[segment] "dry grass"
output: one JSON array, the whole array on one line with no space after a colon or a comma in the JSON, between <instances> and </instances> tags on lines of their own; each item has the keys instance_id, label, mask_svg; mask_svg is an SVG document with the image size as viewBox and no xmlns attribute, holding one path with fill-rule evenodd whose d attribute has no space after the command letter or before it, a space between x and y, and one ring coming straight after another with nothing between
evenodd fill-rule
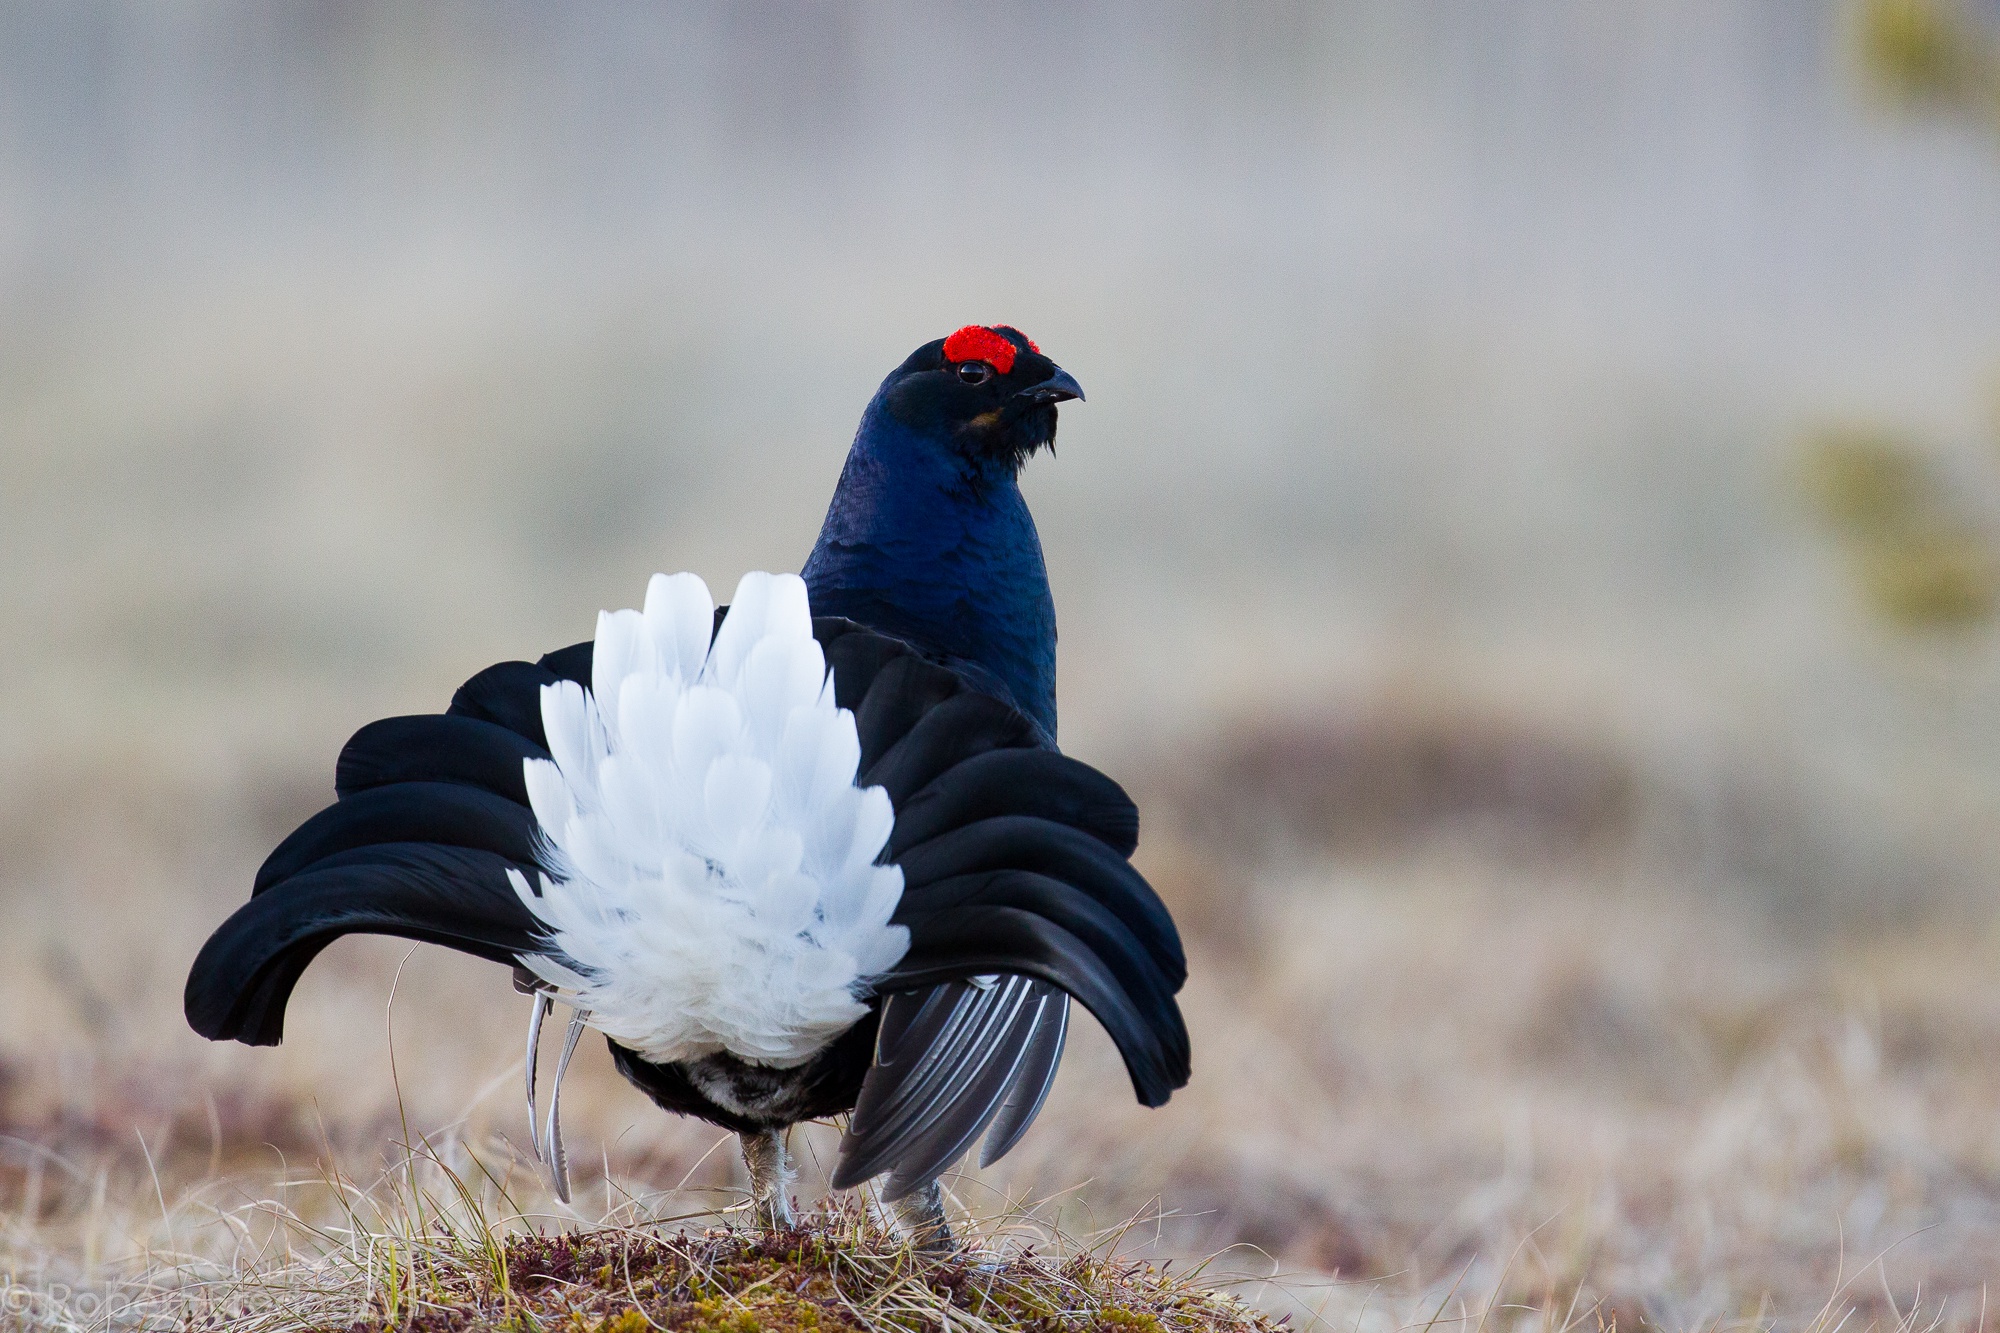
<instances>
[{"instance_id":1,"label":"dry grass","mask_svg":"<svg viewBox=\"0 0 2000 1333\"><path fill-rule=\"evenodd\" d=\"M1138 1110L1102 1036L1085 1023L1044 1119L1005 1163L954 1188L999 1255L1089 1256L1190 1264L1296 1323L1335 1330L1775 1327L1793 1333L1977 1326L2000 1261L2000 661L1987 628L1920 644L1882 633L1797 505L1796 431L1829 412L1937 443L1919 462L1831 454L1834 510L1876 600L1924 622L1991 607L1995 477L1978 389L1996 341L1990 152L1848 117L1844 69L1810 70L1838 16L1741 1L1602 23L1547 5L1514 26L1477 7L1317 7L1314 22L1165 4L1135 44L1129 13L1077 7L1067 39L993 22L987 6L811 7L688 26L672 7L503 20L431 6L120 11L17 19L0 269L0 1014L0 1322L58 1327L255 1309L267 1326L408 1315L422 1299L489 1298L537 1232L681 1273L729 1251L741 1172L725 1135L656 1113L586 1044L564 1100L581 1193L558 1207L518 1152L521 1002L494 968L385 942L342 942L314 964L279 1050L210 1048L179 1017L184 967L274 843L327 798L338 744L370 717L439 707L473 668L574 640L660 566L729 586L743 569L797 567L863 398L917 338L973 317L1022 320L1092 391L1028 480L1063 614L1064 743L1142 789L1146 865L1190 931L1195 1082L1161 1112ZM1967 91L1950 4L1869 4L1876 61L1913 90ZM969 142L945 106L1005 108L1011 131ZM828 1133L804 1133L806 1202L824 1185ZM918 1284L919 1322L963 1322L955 1297ZM857 1231L856 1272L898 1252ZM967 242L960 218L1015 219Z\"/></svg>"},{"instance_id":2,"label":"dry grass","mask_svg":"<svg viewBox=\"0 0 2000 1333\"><path fill-rule=\"evenodd\" d=\"M1054 1233L1117 1239L1105 1256L1208 1264L1205 1279L1240 1283L1260 1309L1359 1333L1461 1319L1513 1326L1810 1327L1837 1291L1829 1326L1975 1325L2000 1262L2000 938L1989 909L1800 918L1726 856L1706 876L1646 848L1659 801L1642 762L1517 713L1501 725L1467 704L1400 730L1394 708L1330 710L1343 725L1321 736L1299 722L1231 741L1231 783L1140 793L1150 818L1141 861L1189 931L1195 1081L1158 1113L1133 1106L1114 1052L1086 1022L1042 1121L1004 1164L953 1183L964 1215L1010 1254L1023 1209ZM360 1318L389 1283L536 1232L697 1233L740 1216L740 1168L726 1134L659 1113L617 1079L599 1045L583 1047L564 1102L580 1187L575 1208L551 1200L522 1153L518 1046L524 1006L493 967L388 941L343 941L304 979L284 1047L255 1051L202 1044L179 1018L181 969L270 842L320 798L324 755L301 754L297 768L240 779L107 766L43 787L9 784L11 896L0 900L0 1000L16 1021L0 1034L0 1253L15 1314L58 1324L250 1302L271 1325L337 1304ZM829 1130L802 1133L803 1201L814 1204L827 1176ZM1228 798L1287 820L1274 830L1222 807ZM1340 792L1360 793L1344 823L1320 818ZM415 1198L404 1141L419 1147Z\"/></svg>"},{"instance_id":3,"label":"dry grass","mask_svg":"<svg viewBox=\"0 0 2000 1333\"><path fill-rule=\"evenodd\" d=\"M356 1264L351 1254L284 1267L229 1286L225 1299L241 1303L230 1317L245 1323L433 1331L568 1328L637 1333L646 1329L694 1330L698 1333L866 1333L957 1328L972 1333L1030 1330L1108 1333L1266 1333L1274 1321L1240 1301L1158 1266L1113 1258L1095 1248L1078 1249L1052 1233L1042 1247L1011 1239L941 1262L920 1257L858 1207L824 1209L787 1232L760 1233L713 1227L688 1232L626 1227L546 1235L503 1233L490 1228L377 1251L373 1264ZM261 1295L269 1314L245 1316ZM309 1291L316 1309L302 1307L298 1294Z\"/></svg>"},{"instance_id":4,"label":"dry grass","mask_svg":"<svg viewBox=\"0 0 2000 1333\"><path fill-rule=\"evenodd\" d=\"M9 1327L444 1330L594 1329L617 1333L659 1328L715 1333L841 1333L958 1328L977 1333L1023 1330L1116 1333L1261 1333L1272 1319L1184 1273L1115 1256L1120 1231L1080 1245L1023 1212L982 1226L972 1247L942 1262L915 1254L861 1199L827 1202L788 1232L741 1231L713 1210L674 1216L632 1196L597 1220L521 1210L534 1178L492 1168L504 1149L479 1154L452 1140L420 1144L374 1181L362 1184L333 1172L263 1181L210 1179L169 1206L156 1173L152 1217L112 1216L101 1208L109 1171L83 1224L87 1240L143 1241L137 1249L84 1262L24 1227L10 1235L0 1305Z\"/></svg>"},{"instance_id":5,"label":"dry grass","mask_svg":"<svg viewBox=\"0 0 2000 1333\"><path fill-rule=\"evenodd\" d=\"M1209 1261L1203 1280L1238 1283L1260 1309L1359 1333L1454 1321L1518 1327L1783 1327L1977 1327L2000 1246L2000 936L1990 929L1921 924L1863 935L1790 931L1747 906L1562 866L1513 871L1443 843L1370 864L1305 862L1241 877L1160 831L1146 866L1193 926L1194 978L1185 998L1199 1056L1195 1082L1160 1113L1133 1107L1109 1044L1086 1025L1041 1124L998 1169L954 1181L961 1214L1004 1256L1027 1245L1069 1263L1060 1234L1088 1236L1099 1259ZM108 1035L16 1043L0 1150L0 1204L11 1307L50 1321L247 1309L270 1328L407 1315L423 1303L500 1310L538 1235L630 1250L676 1328L698 1323L673 1263L758 1250L746 1237L707 1234L743 1214L733 1147L719 1131L658 1115L588 1050L565 1099L580 1180L576 1207L556 1205L519 1151L517 1006L498 972L426 951L358 944L335 950L279 1051L210 1051L173 1030L173 1009L123 1013ZM624 1312L614 1292L546 1288L535 1301L575 1300L592 1321ZM824 1187L828 1134L804 1134L806 1203ZM895 1246L857 1230L854 1264L886 1263ZM382 1005L394 983L397 1096Z\"/></svg>"},{"instance_id":6,"label":"dry grass","mask_svg":"<svg viewBox=\"0 0 2000 1333\"><path fill-rule=\"evenodd\" d=\"M1376 790L1375 822L1309 838L1315 793L1294 789L1296 824L1263 841L1241 821L1176 818L1186 799L1155 793L1142 862L1189 931L1196 1079L1161 1112L1135 1107L1109 1044L1085 1023L1043 1120L1004 1164L954 1181L961 1216L1005 1256L1030 1243L1068 1263L1067 1234L1098 1258L1188 1263L1294 1322L1369 1333L1455 1321L1517 1327L1784 1328L1977 1327L2000 1247L2000 933L1989 914L1931 912L1802 925L1747 881L1676 878L1629 834L1647 789L1616 777L1612 821L1568 837L1573 807L1488 777L1565 762L1558 741L1475 730L1441 786L1421 780L1438 729L1396 744L1392 717L1316 741L1295 726L1273 782ZM616 1078L598 1046L583 1047L564 1102L580 1188L573 1208L555 1203L520 1150L519 1002L493 967L388 941L345 941L307 974L283 1048L212 1048L187 1033L177 1014L180 967L295 803L275 785L149 798L187 816L179 827L137 797L115 815L51 804L47 838L49 902L14 899L0 992L23 1022L6 1033L0 1089L0 1248L9 1318L51 1326L249 1309L270 1328L492 1300L527 1236L602 1235L594 1244L742 1245L703 1235L740 1218L740 1170L728 1135L660 1114ZM806 1204L824 1189L831 1131L801 1134ZM1237 798L1261 803L1252 735L1238 746ZM1591 749L1560 791L1612 769ZM616 1297L581 1291L597 1320ZM67 789L117 797L112 778Z\"/></svg>"}]
</instances>

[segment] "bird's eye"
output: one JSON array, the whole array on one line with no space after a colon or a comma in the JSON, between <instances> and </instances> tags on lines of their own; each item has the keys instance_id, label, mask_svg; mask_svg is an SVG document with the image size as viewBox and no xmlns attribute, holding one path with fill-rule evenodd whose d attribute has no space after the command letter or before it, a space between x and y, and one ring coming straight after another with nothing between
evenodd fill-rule
<instances>
[{"instance_id":1,"label":"bird's eye","mask_svg":"<svg viewBox=\"0 0 2000 1333\"><path fill-rule=\"evenodd\" d=\"M958 376L963 382L975 385L985 383L993 374L993 367L985 361L968 361L958 365L957 370Z\"/></svg>"}]
</instances>

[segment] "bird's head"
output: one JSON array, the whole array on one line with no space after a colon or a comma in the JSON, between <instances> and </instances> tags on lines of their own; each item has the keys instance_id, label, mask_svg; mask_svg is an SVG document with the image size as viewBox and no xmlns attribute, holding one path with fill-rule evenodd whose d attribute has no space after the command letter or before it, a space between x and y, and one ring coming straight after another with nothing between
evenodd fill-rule
<instances>
[{"instance_id":1,"label":"bird's head","mask_svg":"<svg viewBox=\"0 0 2000 1333\"><path fill-rule=\"evenodd\" d=\"M1037 449L1054 444L1058 403L1085 396L1076 380L1047 357L1026 336L1010 326L969 326L919 348L884 382L877 404L898 422L941 443L983 471L997 467L1014 473Z\"/></svg>"}]
</instances>

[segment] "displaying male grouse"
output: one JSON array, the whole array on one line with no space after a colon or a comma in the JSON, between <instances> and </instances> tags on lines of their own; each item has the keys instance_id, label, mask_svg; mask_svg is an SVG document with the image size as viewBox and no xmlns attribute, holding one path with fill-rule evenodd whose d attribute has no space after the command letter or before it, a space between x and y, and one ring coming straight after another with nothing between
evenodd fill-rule
<instances>
[{"instance_id":1,"label":"displaying male grouse","mask_svg":"<svg viewBox=\"0 0 2000 1333\"><path fill-rule=\"evenodd\" d=\"M585 1024L605 1032L619 1071L663 1108L696 1116L739 1133L761 1224L789 1225L787 1128L851 1111L832 1184L843 1189L888 1172L884 1192L927 1245L948 1241L936 1178L984 1133L983 1166L1012 1148L1041 1108L1063 1050L1071 997L1093 1012L1118 1045L1141 1103L1160 1105L1189 1077L1189 1040L1174 998L1186 975L1179 938L1164 905L1131 865L1138 812L1115 782L1055 749L1055 617L1038 537L1016 479L1025 459L1055 439L1058 402L1083 397L1079 385L1014 328L972 326L921 347L886 379L865 412L804 576L749 574L721 609L694 575L654 576L642 610L601 614L595 640L482 671L458 690L445 713L391 718L361 728L336 763L336 802L300 826L261 866L250 901L214 932L194 963L184 996L189 1023L206 1037L275 1045L294 983L321 948L350 931L402 935L510 964L531 1001L526 1072L532 1141L568 1198L558 1113L561 1079ZM557 1000L573 1008L542 1130L534 1129L539 1028Z\"/></svg>"}]
</instances>

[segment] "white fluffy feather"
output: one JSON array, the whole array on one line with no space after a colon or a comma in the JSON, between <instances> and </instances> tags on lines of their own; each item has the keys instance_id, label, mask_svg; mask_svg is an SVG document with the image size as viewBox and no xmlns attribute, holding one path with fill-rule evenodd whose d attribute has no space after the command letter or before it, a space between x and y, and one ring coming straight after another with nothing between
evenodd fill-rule
<instances>
[{"instance_id":1,"label":"white fluffy feather","mask_svg":"<svg viewBox=\"0 0 2000 1333\"><path fill-rule=\"evenodd\" d=\"M805 585L794 575L747 574L712 645L713 605L703 580L685 573L652 578L643 610L602 613L595 638L592 689L561 681L542 690L543 719L553 761L526 761L528 795L553 857L538 896L518 872L510 877L561 956L527 959L529 968L589 1014L591 1024L655 1062L692 1059L722 1050L769 1067L797 1066L864 1015L868 979L890 968L908 950L908 930L888 923L903 891L901 870L874 864L892 830L893 810L883 789L856 787L859 747L853 715L835 705L830 676L812 630Z\"/></svg>"}]
</instances>

